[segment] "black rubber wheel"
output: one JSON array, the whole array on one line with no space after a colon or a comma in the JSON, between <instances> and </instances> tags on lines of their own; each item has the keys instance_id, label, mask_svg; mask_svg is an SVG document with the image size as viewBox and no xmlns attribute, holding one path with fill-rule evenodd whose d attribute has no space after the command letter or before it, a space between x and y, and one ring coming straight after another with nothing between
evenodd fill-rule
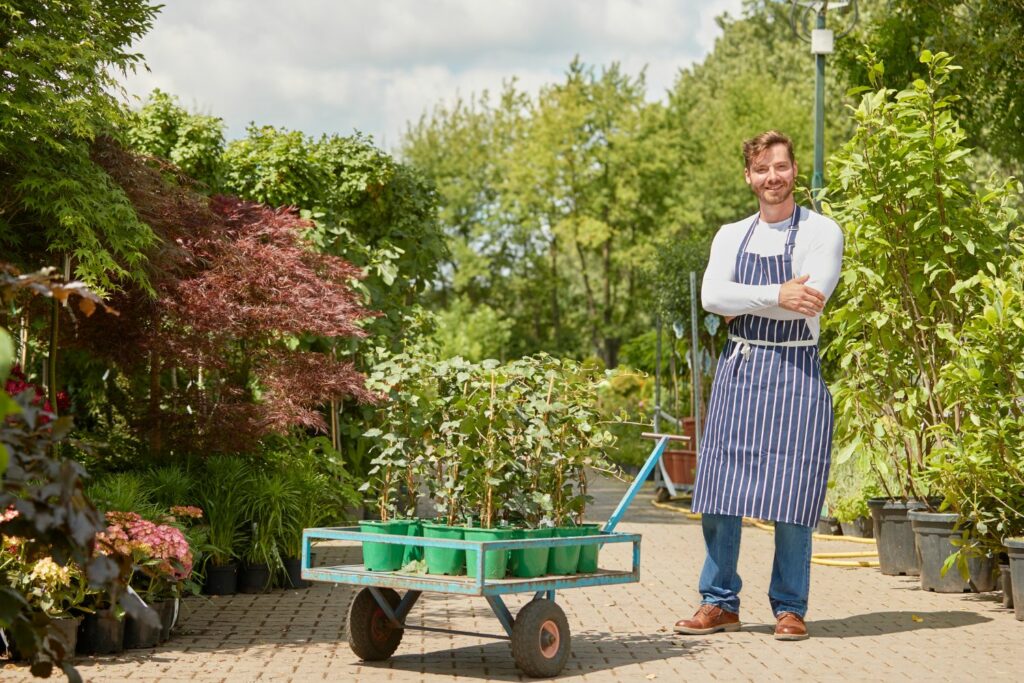
<instances>
[{"instance_id":1,"label":"black rubber wheel","mask_svg":"<svg viewBox=\"0 0 1024 683\"><path fill-rule=\"evenodd\" d=\"M544 599L536 599L526 604L519 612L514 621L511 641L513 658L520 670L527 675L533 677L552 677L558 675L564 667L570 655L571 649L571 638L567 619L562 609L554 602Z\"/></svg>"},{"instance_id":2,"label":"black rubber wheel","mask_svg":"<svg viewBox=\"0 0 1024 683\"><path fill-rule=\"evenodd\" d=\"M655 500L660 503L664 503L670 501L671 497L666 487L658 487L655 492Z\"/></svg>"},{"instance_id":3,"label":"black rubber wheel","mask_svg":"<svg viewBox=\"0 0 1024 683\"><path fill-rule=\"evenodd\" d=\"M388 659L395 651L402 640L404 629L394 627L374 598L369 588L364 588L355 597L350 607L348 621L348 639L351 650L363 661L380 661ZM387 588L379 589L392 609L396 609L401 600L395 590Z\"/></svg>"}]
</instances>

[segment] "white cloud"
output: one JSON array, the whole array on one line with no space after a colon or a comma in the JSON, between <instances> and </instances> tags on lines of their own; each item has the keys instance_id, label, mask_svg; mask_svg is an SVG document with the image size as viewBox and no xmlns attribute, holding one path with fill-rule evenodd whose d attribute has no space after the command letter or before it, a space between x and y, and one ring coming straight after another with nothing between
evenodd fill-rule
<instances>
[{"instance_id":1,"label":"white cloud","mask_svg":"<svg viewBox=\"0 0 1024 683\"><path fill-rule=\"evenodd\" d=\"M323 0L170 0L150 33L137 46L152 70L127 78L128 91L143 96L156 86L178 96L186 106L225 118L230 138L240 136L249 120L313 133L363 130L391 147L397 144L405 125L439 102L486 89L498 91L503 81L515 76L523 88L533 91L544 83L559 80L575 53L588 64L605 65L617 60L631 74L648 64L649 97L658 98L671 84L678 70L701 58L711 48L718 31L713 18L725 11L738 15L742 0Z\"/></svg>"}]
</instances>

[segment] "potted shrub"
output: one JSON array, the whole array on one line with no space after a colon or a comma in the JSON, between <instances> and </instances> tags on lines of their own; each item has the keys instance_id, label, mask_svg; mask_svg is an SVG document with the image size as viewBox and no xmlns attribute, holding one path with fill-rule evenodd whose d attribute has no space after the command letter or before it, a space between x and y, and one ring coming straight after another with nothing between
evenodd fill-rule
<instances>
[{"instance_id":1,"label":"potted shrub","mask_svg":"<svg viewBox=\"0 0 1024 683\"><path fill-rule=\"evenodd\" d=\"M24 596L31 607L50 618L52 628L63 642L66 652L74 652L77 644L77 633L82 617L77 612L86 600L87 592L87 581L80 568L72 563L61 566L48 556L27 563L10 550L21 547L16 539L5 538L8 544L6 551L0 551L0 556L6 555L6 561L0 561L0 572L4 572L7 583ZM19 659L16 641L11 646L12 658Z\"/></svg>"},{"instance_id":2,"label":"potted shrub","mask_svg":"<svg viewBox=\"0 0 1024 683\"><path fill-rule=\"evenodd\" d=\"M863 495L854 495L840 500L835 507L835 516L841 528L841 535L846 536L864 538L873 538L873 525L866 499Z\"/></svg>"},{"instance_id":3,"label":"potted shrub","mask_svg":"<svg viewBox=\"0 0 1024 683\"><path fill-rule=\"evenodd\" d=\"M479 423L472 427L479 436L477 447L467 450L466 505L478 515L479 527L468 526L464 532L464 540L475 541L509 540L516 537L519 530L505 526L499 526L499 514L506 511L506 503L513 492L511 484L517 479L516 472L519 463L515 447L520 438L517 432L518 421L513 413L517 398L508 391L507 376L498 374L497 361L484 361L481 365L482 373L476 379L479 396L483 397ZM485 551L483 570L485 578L504 578L507 568L509 551ZM469 549L466 553L466 571L471 578L477 575L478 553ZM499 380L503 386L502 397L498 396Z\"/></svg>"},{"instance_id":4,"label":"potted shrub","mask_svg":"<svg viewBox=\"0 0 1024 683\"><path fill-rule=\"evenodd\" d=\"M281 552L289 519L300 514L302 493L294 478L269 469L254 476L250 485L250 493L246 502L245 515L251 526L248 543L242 553L245 564L239 579L239 591L247 593L258 593L269 589L274 574L285 569Z\"/></svg>"},{"instance_id":5,"label":"potted shrub","mask_svg":"<svg viewBox=\"0 0 1024 683\"><path fill-rule=\"evenodd\" d=\"M118 556L129 561L132 569L127 582L152 610L140 618L126 617L122 626L124 648L154 647L159 642L163 632L162 616L180 593L180 586L191 574L193 559L191 550L183 532L175 526L154 523L133 512L107 512L108 527L97 539L97 548L105 554Z\"/></svg>"},{"instance_id":6,"label":"potted shrub","mask_svg":"<svg viewBox=\"0 0 1024 683\"><path fill-rule=\"evenodd\" d=\"M865 93L856 112L857 128L851 140L832 157L826 210L843 226L847 239L844 278L825 323L832 341L824 351L826 359L842 369L831 386L836 412L836 442L863 452L871 461L886 499L869 501L883 574L916 573L913 535L907 512L914 506L936 509L936 493L925 474L947 432L960 430L965 416L943 389L939 371L955 356L959 342L956 335L976 308L975 291L965 283L988 263L1000 263L1008 248L1010 186L986 187L982 194L971 189L976 177L958 120L949 113L954 101L942 91L955 67L946 53L921 52L922 77L900 93L882 86L882 66L867 60L873 90Z\"/></svg>"},{"instance_id":7,"label":"potted shrub","mask_svg":"<svg viewBox=\"0 0 1024 683\"><path fill-rule=\"evenodd\" d=\"M428 489L431 493L438 516L434 521L422 523L424 537L451 540L463 540L465 528L460 525L467 512L465 465L475 445L475 422L479 417L477 403L480 398L472 380L478 367L461 358L455 358L436 364L430 384L435 392L435 414L433 418L433 433L428 442L424 467L424 475ZM459 575L465 571L466 553L460 549L424 547L424 558L427 574Z\"/></svg>"},{"instance_id":8,"label":"potted shrub","mask_svg":"<svg viewBox=\"0 0 1024 683\"><path fill-rule=\"evenodd\" d=\"M1020 327L1024 314L1024 266L1019 255L996 268L980 272L964 284L980 299L973 314L959 332L959 344L954 358L941 369L943 387L960 419L960 426L942 429L943 449L932 462L931 476L959 518L959 527L966 531L953 538L956 552L947 565L955 564L961 576L970 576L971 561L989 561L1009 555L1010 590L1019 619L1024 616L1013 592L1021 590L1023 577L1011 558L1019 557L1024 528L1024 408L1019 401L1021 376L1024 372L1024 339Z\"/></svg>"},{"instance_id":9,"label":"potted shrub","mask_svg":"<svg viewBox=\"0 0 1024 683\"><path fill-rule=\"evenodd\" d=\"M236 561L244 536L243 528L252 473L247 462L241 458L228 456L216 456L208 459L197 493L206 517L207 527L207 543L201 548L205 557L203 592L210 595L230 595L237 591L238 567Z\"/></svg>"}]
</instances>

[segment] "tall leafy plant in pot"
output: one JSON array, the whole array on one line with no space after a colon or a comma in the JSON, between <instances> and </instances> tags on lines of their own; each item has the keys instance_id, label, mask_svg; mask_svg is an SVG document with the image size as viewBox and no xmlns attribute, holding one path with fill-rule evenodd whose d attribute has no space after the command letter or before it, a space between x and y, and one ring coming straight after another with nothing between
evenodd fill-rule
<instances>
[{"instance_id":1,"label":"tall leafy plant in pot","mask_svg":"<svg viewBox=\"0 0 1024 683\"><path fill-rule=\"evenodd\" d=\"M281 551L286 535L288 521L300 512L302 492L293 479L269 465L252 478L245 508L245 516L250 528L250 535L242 553L245 564L238 586L242 592L261 592L269 587L273 574L285 570Z\"/></svg>"},{"instance_id":2,"label":"tall leafy plant in pot","mask_svg":"<svg viewBox=\"0 0 1024 683\"><path fill-rule=\"evenodd\" d=\"M240 457L224 456L213 456L206 461L204 475L199 485L197 494L205 513L208 527L207 544L202 550L207 558L205 592L212 594L231 594L237 590L237 565L234 561L238 559L245 536L243 526L245 520L248 494L254 476L248 461Z\"/></svg>"},{"instance_id":3,"label":"tall leafy plant in pot","mask_svg":"<svg viewBox=\"0 0 1024 683\"><path fill-rule=\"evenodd\" d=\"M861 103L852 111L858 126L852 139L832 158L826 209L844 228L847 240L843 279L825 323L825 358L839 367L832 390L837 415L836 440L840 448L864 453L890 501L871 501L883 573L915 573L914 543L905 515L909 499L927 506L938 491L925 473L948 440L948 434L964 427L964 410L940 390L940 372L955 354L957 333L978 307L977 296L964 284L989 262L999 263L1011 247L1006 228L1007 185L976 193L971 186L976 179L954 109L956 97L944 95L944 87L956 68L948 54L924 51L919 58L926 73L899 93L882 85L883 68L869 52L864 58L873 88L861 88ZM895 531L886 534L882 521Z\"/></svg>"},{"instance_id":4,"label":"tall leafy plant in pot","mask_svg":"<svg viewBox=\"0 0 1024 683\"><path fill-rule=\"evenodd\" d=\"M1017 257L999 269L994 264L966 283L979 294L982 306L959 331L956 354L942 370L941 390L966 418L959 431L944 425L944 445L930 471L934 484L959 513L964 532L956 544L960 547L952 561L958 562L961 573L966 574L968 557L979 555L993 556L1005 552L1004 540L1024 536L1024 407L1019 400L1024 390L1024 261Z\"/></svg>"},{"instance_id":5,"label":"tall leafy plant in pot","mask_svg":"<svg viewBox=\"0 0 1024 683\"><path fill-rule=\"evenodd\" d=\"M380 425L365 432L364 437L375 439L369 450L374 454L368 480L360 487L360 491L375 491L377 496L376 506L379 520L364 520L360 522L361 530L367 533L382 533L390 535L419 535L421 523L415 519L421 475L427 462L425 451L430 432L431 402L422 395L427 389L428 368L423 357L406 352L393 355L383 354L367 382L370 390L386 396L387 402ZM411 559L419 559L419 550L412 546L379 543L363 543L364 565L370 570L394 570Z\"/></svg>"}]
</instances>

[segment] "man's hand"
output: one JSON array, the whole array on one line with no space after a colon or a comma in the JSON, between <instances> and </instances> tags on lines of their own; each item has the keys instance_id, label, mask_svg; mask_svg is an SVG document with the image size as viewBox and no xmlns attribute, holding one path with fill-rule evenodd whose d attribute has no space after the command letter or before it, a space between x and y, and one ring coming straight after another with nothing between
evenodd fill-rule
<instances>
[{"instance_id":1,"label":"man's hand","mask_svg":"<svg viewBox=\"0 0 1024 683\"><path fill-rule=\"evenodd\" d=\"M824 293L803 284L809 279L810 275L803 275L792 279L782 284L779 295L779 306L787 310L793 311L809 317L813 317L822 311L826 300Z\"/></svg>"}]
</instances>

